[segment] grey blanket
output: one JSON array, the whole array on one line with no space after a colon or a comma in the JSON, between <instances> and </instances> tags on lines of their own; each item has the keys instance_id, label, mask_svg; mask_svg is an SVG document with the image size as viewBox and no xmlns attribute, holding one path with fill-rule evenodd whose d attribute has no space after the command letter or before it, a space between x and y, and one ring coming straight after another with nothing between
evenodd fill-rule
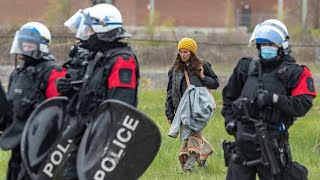
<instances>
[{"instance_id":1,"label":"grey blanket","mask_svg":"<svg viewBox=\"0 0 320 180\"><path fill-rule=\"evenodd\" d=\"M190 85L186 90L184 94L181 99L170 128L168 135L175 138L178 136L180 127L180 141L186 140L195 130L197 132L203 129L207 124L214 113L215 103L213 98L209 91L206 87L195 87L194 85Z\"/></svg>"}]
</instances>

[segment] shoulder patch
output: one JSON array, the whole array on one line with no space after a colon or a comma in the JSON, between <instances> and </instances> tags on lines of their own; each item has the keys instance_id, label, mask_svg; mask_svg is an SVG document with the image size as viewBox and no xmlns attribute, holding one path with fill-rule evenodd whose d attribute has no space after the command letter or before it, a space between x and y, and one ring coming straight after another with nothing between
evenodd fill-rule
<instances>
[{"instance_id":1,"label":"shoulder patch","mask_svg":"<svg viewBox=\"0 0 320 180\"><path fill-rule=\"evenodd\" d=\"M307 77L306 79L307 87L309 91L314 93L315 92L314 83L313 79L311 77Z\"/></svg>"},{"instance_id":2,"label":"shoulder patch","mask_svg":"<svg viewBox=\"0 0 320 180\"><path fill-rule=\"evenodd\" d=\"M124 87L136 89L136 80L137 79L136 74L137 66L136 64L133 56L130 56L128 60L126 60L121 56L119 56L117 60L115 62L112 69L110 74L108 78L108 87L109 89L119 87Z\"/></svg>"},{"instance_id":3,"label":"shoulder patch","mask_svg":"<svg viewBox=\"0 0 320 180\"><path fill-rule=\"evenodd\" d=\"M119 72L120 82L124 84L131 84L131 80L133 79L131 79L133 71L132 73L132 69L128 68L122 68L118 70L120 71Z\"/></svg>"},{"instance_id":4,"label":"shoulder patch","mask_svg":"<svg viewBox=\"0 0 320 180\"><path fill-rule=\"evenodd\" d=\"M316 92L313 79L309 69L306 67L305 66L298 82L296 86L292 91L292 96L294 96L306 94L313 95L311 96L316 97Z\"/></svg>"}]
</instances>

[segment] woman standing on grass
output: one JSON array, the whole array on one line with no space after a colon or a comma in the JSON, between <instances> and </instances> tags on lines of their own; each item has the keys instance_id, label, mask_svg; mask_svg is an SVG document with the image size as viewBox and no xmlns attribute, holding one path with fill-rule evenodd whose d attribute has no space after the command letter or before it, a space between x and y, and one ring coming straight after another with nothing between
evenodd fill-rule
<instances>
[{"instance_id":1,"label":"woman standing on grass","mask_svg":"<svg viewBox=\"0 0 320 180\"><path fill-rule=\"evenodd\" d=\"M165 105L166 107L165 113L170 124L172 124L171 129L176 125L175 120L176 121L175 115L182 117L184 114L188 116L190 112L179 111L179 115L177 115L178 106L183 97L184 94L188 88L189 85L196 87L205 87L211 89L217 89L219 86L218 78L211 68L211 66L208 62L204 61L196 54L197 48L196 42L190 38L182 38L178 45L178 53L175 61L172 67L168 72L169 80L167 88L167 96ZM202 137L202 131L195 131L190 129L189 133L181 139L181 149L179 158L183 171L188 172L193 172L195 162L198 162L200 167L204 167L207 157L214 152L212 146ZM180 128L185 128L185 125L179 123ZM205 91L210 95L209 91ZM183 131L180 131L182 136ZM205 128L203 127L199 129Z\"/></svg>"}]
</instances>

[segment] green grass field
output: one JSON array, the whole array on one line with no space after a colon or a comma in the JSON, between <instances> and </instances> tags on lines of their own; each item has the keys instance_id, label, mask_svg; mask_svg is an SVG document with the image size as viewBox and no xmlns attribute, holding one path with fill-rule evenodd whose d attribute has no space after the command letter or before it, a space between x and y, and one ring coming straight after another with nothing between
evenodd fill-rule
<instances>
[{"instance_id":1,"label":"green grass field","mask_svg":"<svg viewBox=\"0 0 320 180\"><path fill-rule=\"evenodd\" d=\"M139 109L153 119L158 126L162 134L162 143L158 155L150 166L140 179L145 180L160 180L165 179L175 180L182 179L199 180L204 179L221 180L225 179L227 169L224 165L223 154L221 143L224 139L232 140L232 137L225 132L223 119L220 113L222 105L221 96L221 91L213 92L215 98L217 103L217 109L212 119L204 131L205 138L213 145L215 150L217 153L208 158L208 167L205 169L196 168L194 173L188 174L182 173L178 159L180 143L179 138L174 139L167 136L169 125L164 114L164 104L166 96L165 91L141 91L139 95ZM316 180L320 179L320 124L319 120L320 114L320 102L319 98L316 98L313 107L305 117L299 119L290 129L290 142L294 160L299 162L307 167L309 171L309 180ZM9 153L5 152L0 152L0 180L5 179L6 169Z\"/></svg>"}]
</instances>

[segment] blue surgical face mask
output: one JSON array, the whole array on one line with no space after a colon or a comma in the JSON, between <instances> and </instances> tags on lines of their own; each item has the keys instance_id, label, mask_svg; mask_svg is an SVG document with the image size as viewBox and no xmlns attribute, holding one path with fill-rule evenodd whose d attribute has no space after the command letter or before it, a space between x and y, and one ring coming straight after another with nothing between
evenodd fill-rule
<instances>
[{"instance_id":1,"label":"blue surgical face mask","mask_svg":"<svg viewBox=\"0 0 320 180\"><path fill-rule=\"evenodd\" d=\"M261 57L265 60L270 60L276 57L278 52L278 48L277 47L267 46L262 46L260 49L261 53Z\"/></svg>"}]
</instances>

